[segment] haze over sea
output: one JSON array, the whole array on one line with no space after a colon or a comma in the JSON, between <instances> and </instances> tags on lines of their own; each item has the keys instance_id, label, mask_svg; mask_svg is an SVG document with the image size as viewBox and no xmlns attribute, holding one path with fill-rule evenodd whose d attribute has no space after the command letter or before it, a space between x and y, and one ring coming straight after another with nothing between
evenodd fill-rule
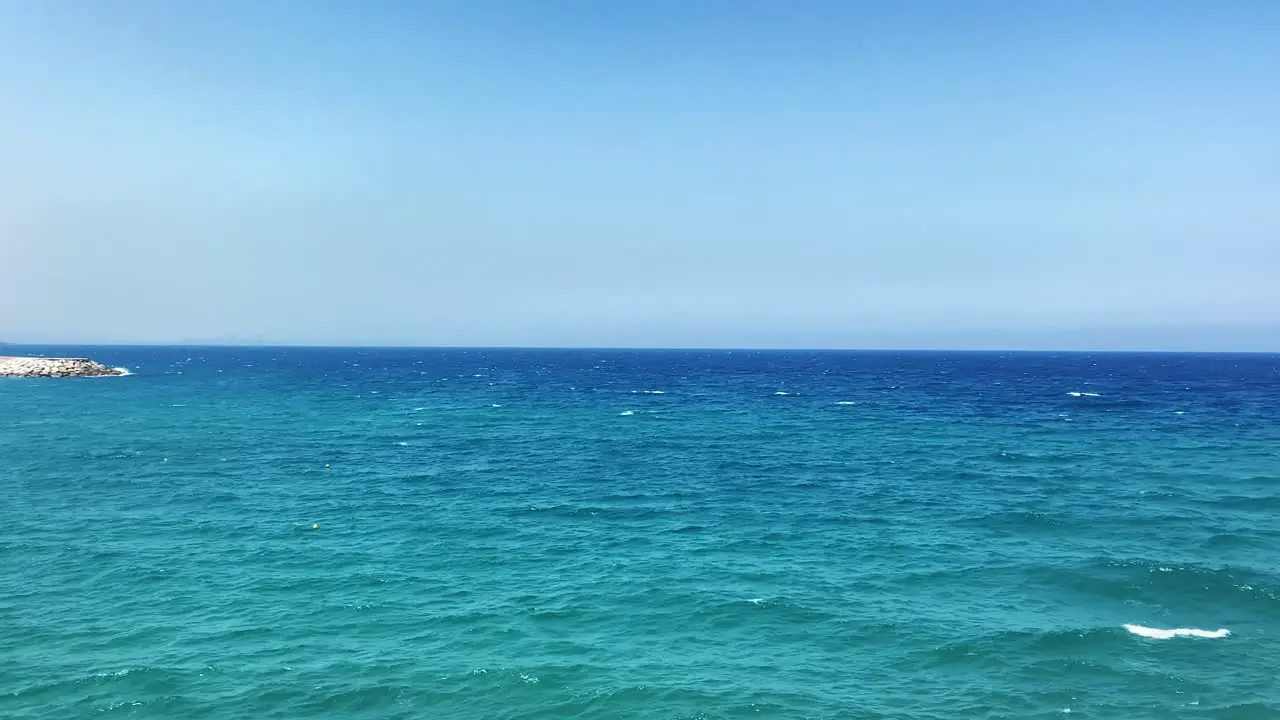
<instances>
[{"instance_id":1,"label":"haze over sea","mask_svg":"<svg viewBox=\"0 0 1280 720\"><path fill-rule=\"evenodd\" d=\"M793 718L1268 718L1280 715L1280 357L1265 355L751 352L235 348L26 348L14 352L87 355L135 373L118 379L0 382L0 716L7 718Z\"/></svg>"}]
</instances>

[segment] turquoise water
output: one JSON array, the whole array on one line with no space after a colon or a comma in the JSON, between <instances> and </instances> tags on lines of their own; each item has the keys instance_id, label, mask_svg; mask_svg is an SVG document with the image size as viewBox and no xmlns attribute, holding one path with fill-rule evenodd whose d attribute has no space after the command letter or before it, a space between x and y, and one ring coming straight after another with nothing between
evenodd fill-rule
<instances>
[{"instance_id":1,"label":"turquoise water","mask_svg":"<svg viewBox=\"0 0 1280 720\"><path fill-rule=\"evenodd\" d=\"M135 371L123 379L0 380L0 718L1063 718L1278 718L1280 713L1280 359L1274 356L588 352L143 348L43 349L93 357ZM1201 630L1212 637L1158 636L1173 629Z\"/></svg>"}]
</instances>

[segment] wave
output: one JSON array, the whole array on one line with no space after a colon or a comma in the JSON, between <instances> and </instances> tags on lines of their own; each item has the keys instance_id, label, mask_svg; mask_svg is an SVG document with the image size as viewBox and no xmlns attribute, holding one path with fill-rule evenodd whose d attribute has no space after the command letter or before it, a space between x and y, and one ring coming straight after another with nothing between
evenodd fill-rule
<instances>
[{"instance_id":1,"label":"wave","mask_svg":"<svg viewBox=\"0 0 1280 720\"><path fill-rule=\"evenodd\" d=\"M936 661L943 664L970 663L975 656L999 657L1032 655L1041 656L1053 656L1074 655L1083 651L1091 651L1104 647L1106 643L1119 640L1119 635L1111 628L1032 629L1028 628L993 631L944 642L927 653Z\"/></svg>"},{"instance_id":2,"label":"wave","mask_svg":"<svg viewBox=\"0 0 1280 720\"><path fill-rule=\"evenodd\" d=\"M1098 393L1088 392L1072 391L1067 393L1069 395L1073 397L1102 397L1102 395Z\"/></svg>"},{"instance_id":3,"label":"wave","mask_svg":"<svg viewBox=\"0 0 1280 720\"><path fill-rule=\"evenodd\" d=\"M122 367L113 367L112 370L117 371L111 374L100 375L84 376L89 379L120 377L130 376L134 374L128 368ZM176 374L182 374L180 371Z\"/></svg>"},{"instance_id":4,"label":"wave","mask_svg":"<svg viewBox=\"0 0 1280 720\"><path fill-rule=\"evenodd\" d=\"M786 396L791 395L791 393L783 391L777 391L773 393L776 396Z\"/></svg>"},{"instance_id":5,"label":"wave","mask_svg":"<svg viewBox=\"0 0 1280 720\"><path fill-rule=\"evenodd\" d=\"M623 416L630 416L634 415L634 411L627 410L622 412L618 415Z\"/></svg>"},{"instance_id":6,"label":"wave","mask_svg":"<svg viewBox=\"0 0 1280 720\"><path fill-rule=\"evenodd\" d=\"M1124 624L1124 629L1133 634L1153 639L1171 639L1177 637L1192 637L1212 639L1225 638L1231 634L1229 630L1221 628L1216 630L1206 630L1191 628L1161 629L1132 624Z\"/></svg>"},{"instance_id":7,"label":"wave","mask_svg":"<svg viewBox=\"0 0 1280 720\"><path fill-rule=\"evenodd\" d=\"M833 404L841 406L850 406L858 404L853 401L838 401Z\"/></svg>"}]
</instances>

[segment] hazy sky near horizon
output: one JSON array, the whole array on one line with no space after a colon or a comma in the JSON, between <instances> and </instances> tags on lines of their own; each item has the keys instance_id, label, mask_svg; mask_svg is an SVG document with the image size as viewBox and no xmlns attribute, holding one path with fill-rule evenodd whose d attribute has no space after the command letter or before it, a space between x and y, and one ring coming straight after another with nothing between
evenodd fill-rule
<instances>
[{"instance_id":1,"label":"hazy sky near horizon","mask_svg":"<svg viewBox=\"0 0 1280 720\"><path fill-rule=\"evenodd\" d=\"M341 1L0 0L0 340L28 342L164 342L221 340L330 344L906 347L1123 347L1280 350L1280 2L1257 0L755 2L749 0Z\"/></svg>"}]
</instances>

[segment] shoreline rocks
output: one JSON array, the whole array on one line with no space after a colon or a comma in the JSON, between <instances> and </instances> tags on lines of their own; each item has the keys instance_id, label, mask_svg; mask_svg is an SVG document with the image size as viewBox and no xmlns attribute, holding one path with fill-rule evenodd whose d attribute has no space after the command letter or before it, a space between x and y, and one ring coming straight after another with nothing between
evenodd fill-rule
<instances>
[{"instance_id":1,"label":"shoreline rocks","mask_svg":"<svg viewBox=\"0 0 1280 720\"><path fill-rule=\"evenodd\" d=\"M0 377L98 377L127 375L127 370L111 367L86 358L52 358L30 357L10 357L0 356Z\"/></svg>"}]
</instances>

